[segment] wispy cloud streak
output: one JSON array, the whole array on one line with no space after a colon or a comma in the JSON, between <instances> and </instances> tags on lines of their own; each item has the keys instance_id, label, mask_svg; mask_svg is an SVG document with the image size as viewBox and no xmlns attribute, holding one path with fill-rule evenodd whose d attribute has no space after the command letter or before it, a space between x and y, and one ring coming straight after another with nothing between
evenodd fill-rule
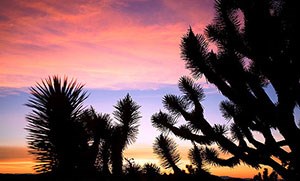
<instances>
[{"instance_id":1,"label":"wispy cloud streak","mask_svg":"<svg viewBox=\"0 0 300 181\"><path fill-rule=\"evenodd\" d=\"M62 3L61 1L25 1L3 0L0 4L0 86L13 87L31 86L35 81L53 74L66 75L77 78L84 82L87 86L114 89L114 85L126 85L135 89L139 85L147 86L144 82L155 82L159 84L176 84L179 77L188 73L180 56L179 44L182 36L191 24L198 31L202 31L205 25L209 23L212 12L212 1L199 1L195 0L175 2L171 0L134 0L120 1L116 0L88 1L76 0ZM22 75L22 80L13 78Z\"/></svg>"}]
</instances>

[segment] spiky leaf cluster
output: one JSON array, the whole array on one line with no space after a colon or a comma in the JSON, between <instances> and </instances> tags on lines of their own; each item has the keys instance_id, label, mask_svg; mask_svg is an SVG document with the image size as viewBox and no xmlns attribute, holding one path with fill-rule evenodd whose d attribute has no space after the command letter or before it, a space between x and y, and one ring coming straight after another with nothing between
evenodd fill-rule
<instances>
[{"instance_id":1,"label":"spiky leaf cluster","mask_svg":"<svg viewBox=\"0 0 300 181\"><path fill-rule=\"evenodd\" d=\"M180 160L180 155L177 149L177 145L172 139L165 136L161 134L161 135L156 138L154 143L153 146L154 153L159 157L161 161L161 165L166 169L171 168L176 172L179 170L180 170L176 165Z\"/></svg>"},{"instance_id":2,"label":"spiky leaf cluster","mask_svg":"<svg viewBox=\"0 0 300 181\"><path fill-rule=\"evenodd\" d=\"M84 130L83 126L79 121L79 115L81 114L83 107L83 102L87 97L86 93L83 89L83 85L79 84L74 80L69 81L66 76L63 80L57 76L53 76L46 79L39 83L34 87L29 88L31 96L26 106L32 109L32 112L25 117L28 123L25 129L29 132L27 138L30 151L35 157L38 162L35 166L35 170L38 172L45 172L61 170L65 164L69 164L73 168L78 167L79 161L75 162L80 158L77 157L80 151L78 147L84 147L86 143L86 137L84 137Z\"/></svg>"},{"instance_id":3,"label":"spiky leaf cluster","mask_svg":"<svg viewBox=\"0 0 300 181\"><path fill-rule=\"evenodd\" d=\"M129 94L127 94L124 98L118 101L117 104L113 107L116 109L113 113L114 116L117 121L117 124L116 124L114 129L119 131L121 135L120 139L124 141L122 144L126 146L131 144L136 141L136 137L138 133L139 121L141 117L140 114L139 110L140 106L135 102L134 102ZM123 136L122 133L127 133Z\"/></svg>"}]
</instances>

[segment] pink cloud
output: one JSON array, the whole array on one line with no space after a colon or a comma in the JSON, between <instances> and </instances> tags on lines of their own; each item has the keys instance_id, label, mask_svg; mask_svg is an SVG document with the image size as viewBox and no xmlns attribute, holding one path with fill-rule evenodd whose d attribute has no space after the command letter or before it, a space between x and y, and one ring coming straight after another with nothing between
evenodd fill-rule
<instances>
[{"instance_id":1,"label":"pink cloud","mask_svg":"<svg viewBox=\"0 0 300 181\"><path fill-rule=\"evenodd\" d=\"M202 4L197 1L186 4L177 5L170 1L150 1L154 7L145 6L148 1L138 0L128 1L88 1L84 4L80 1L72 1L72 3L60 3L56 1L27 2L23 1L14 6L17 2L3 1L0 16L0 41L0 86L15 87L31 86L37 81L50 75L66 75L76 78L90 87L120 89L120 85L131 88L147 88L147 81L149 88L153 88L153 81L158 86L162 84L176 84L179 76L190 74L185 68L184 63L181 59L179 46L182 35L186 32L188 25L197 25L196 30L202 31L205 21L198 24L199 16L205 16L205 12L210 12L209 8L200 14L194 3ZM133 12L131 8L141 8L139 12ZM158 21L145 21L151 18ZM173 13L175 18L169 19ZM20 79L15 77L23 77Z\"/></svg>"}]
</instances>

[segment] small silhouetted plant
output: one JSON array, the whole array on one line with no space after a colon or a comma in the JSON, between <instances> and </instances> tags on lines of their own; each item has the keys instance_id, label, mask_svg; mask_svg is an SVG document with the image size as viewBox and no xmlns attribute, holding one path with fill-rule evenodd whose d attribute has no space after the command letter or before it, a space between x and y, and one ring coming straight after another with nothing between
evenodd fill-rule
<instances>
[{"instance_id":1,"label":"small silhouetted plant","mask_svg":"<svg viewBox=\"0 0 300 181\"><path fill-rule=\"evenodd\" d=\"M268 174L268 169L266 168L264 168L262 176L260 172L256 175L253 178L254 181L278 181L278 174L274 171L271 172L271 174Z\"/></svg>"},{"instance_id":2,"label":"small silhouetted plant","mask_svg":"<svg viewBox=\"0 0 300 181\"><path fill-rule=\"evenodd\" d=\"M125 159L127 163L124 166L124 173L125 175L130 177L133 178L137 178L142 175L142 167L138 164L135 162L133 158L127 159L128 158L123 158Z\"/></svg>"},{"instance_id":3,"label":"small silhouetted plant","mask_svg":"<svg viewBox=\"0 0 300 181\"><path fill-rule=\"evenodd\" d=\"M174 141L174 140L162 134L160 136L156 137L155 141L153 145L153 149L155 154L160 158L161 162L161 164L164 168L169 169L167 168L172 168L174 172L174 174L181 174L182 172L178 166L176 165L180 160L180 155L177 148L177 144Z\"/></svg>"},{"instance_id":4,"label":"small silhouetted plant","mask_svg":"<svg viewBox=\"0 0 300 181\"><path fill-rule=\"evenodd\" d=\"M37 172L50 172L60 174L68 174L76 172L85 167L84 163L85 161L84 153L87 149L87 136L82 123L78 119L83 109L83 102L87 97L86 93L83 89L83 85L76 82L76 80L69 80L66 78L62 79L57 76L53 76L46 79L39 83L34 87L29 88L31 96L26 106L32 108L32 112L25 117L28 123L25 129L29 132L27 137L30 153L34 155L37 162L34 168Z\"/></svg>"},{"instance_id":5,"label":"small silhouetted plant","mask_svg":"<svg viewBox=\"0 0 300 181\"><path fill-rule=\"evenodd\" d=\"M194 175L196 172L196 170L194 166L189 164L188 164L185 166L189 174L190 174Z\"/></svg>"},{"instance_id":6,"label":"small silhouetted plant","mask_svg":"<svg viewBox=\"0 0 300 181\"><path fill-rule=\"evenodd\" d=\"M150 178L157 176L161 174L160 171L160 167L153 163L145 163L143 166L142 170L144 174L148 177L152 177Z\"/></svg>"}]
</instances>

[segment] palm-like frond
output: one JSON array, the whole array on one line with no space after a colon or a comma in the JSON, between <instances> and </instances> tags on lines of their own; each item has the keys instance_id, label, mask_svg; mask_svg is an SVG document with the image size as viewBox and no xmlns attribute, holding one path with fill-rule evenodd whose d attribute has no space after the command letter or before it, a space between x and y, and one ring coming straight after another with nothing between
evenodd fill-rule
<instances>
[{"instance_id":1,"label":"palm-like frond","mask_svg":"<svg viewBox=\"0 0 300 181\"><path fill-rule=\"evenodd\" d=\"M157 113L156 112L153 116L152 114L151 121L153 126L162 132L164 132L168 131L168 129L166 125L175 125L177 122L177 120L170 115L166 113L164 113L161 111Z\"/></svg>"},{"instance_id":2,"label":"palm-like frond","mask_svg":"<svg viewBox=\"0 0 300 181\"><path fill-rule=\"evenodd\" d=\"M222 115L225 119L230 120L236 115L236 107L232 102L228 101L222 101L220 104L220 110L222 113Z\"/></svg>"},{"instance_id":3,"label":"palm-like frond","mask_svg":"<svg viewBox=\"0 0 300 181\"><path fill-rule=\"evenodd\" d=\"M195 131L189 124L182 124L184 125L180 125L179 128L178 126L179 130L183 136L178 135L178 137L185 140L187 139L186 136L187 135L192 133L192 135L194 131L195 132L197 133L198 130Z\"/></svg>"},{"instance_id":4,"label":"palm-like frond","mask_svg":"<svg viewBox=\"0 0 300 181\"><path fill-rule=\"evenodd\" d=\"M229 140L229 138L227 138L227 134L229 130L226 125L215 124L213 128L216 136L223 137ZM220 146L222 145L218 142L215 143L218 145L220 151L224 153L224 154L228 154L229 152L229 150L222 146Z\"/></svg>"},{"instance_id":5,"label":"palm-like frond","mask_svg":"<svg viewBox=\"0 0 300 181\"><path fill-rule=\"evenodd\" d=\"M101 113L97 113L93 107L88 108L90 109L85 109L81 115L80 118L81 122L85 123L86 130L87 129L90 133L95 139L95 137L100 139L101 138L109 137L112 127L112 119L111 119L109 114Z\"/></svg>"},{"instance_id":6,"label":"palm-like frond","mask_svg":"<svg viewBox=\"0 0 300 181\"><path fill-rule=\"evenodd\" d=\"M111 130L113 126L112 121L112 120L109 114L104 113L100 113L99 115L98 113L94 123L91 124L94 124L95 128L97 128L96 134L100 134L102 138L106 138L110 136L111 134ZM98 133L99 132L101 133Z\"/></svg>"},{"instance_id":7,"label":"palm-like frond","mask_svg":"<svg viewBox=\"0 0 300 181\"><path fill-rule=\"evenodd\" d=\"M114 114L116 120L120 122L119 123L123 125L136 124L141 117L140 114L140 112L138 111L141 106L140 106L135 102L134 102L129 94L127 94L123 99L119 100L115 106L113 107L116 109L113 113L113 116Z\"/></svg>"},{"instance_id":8,"label":"palm-like frond","mask_svg":"<svg viewBox=\"0 0 300 181\"><path fill-rule=\"evenodd\" d=\"M202 74L202 73L206 72L208 67L206 65L208 53L208 44L203 35L195 35L190 27L187 34L182 38L181 45L181 56L186 62L186 67L191 70L194 76L199 78Z\"/></svg>"},{"instance_id":9,"label":"palm-like frond","mask_svg":"<svg viewBox=\"0 0 300 181\"><path fill-rule=\"evenodd\" d=\"M231 48L238 49L244 51L242 48L244 48L242 41L241 41L243 37L241 33L243 31L240 20L243 18L239 16L239 11L238 11L236 2L228 0L217 0L215 2L216 16L215 16L213 24L207 26L205 30L205 33L210 41L217 43L218 48L219 46L219 51L222 51Z\"/></svg>"},{"instance_id":10,"label":"palm-like frond","mask_svg":"<svg viewBox=\"0 0 300 181\"><path fill-rule=\"evenodd\" d=\"M237 125L233 123L232 125L231 123L230 130L231 134L234 141L244 142L243 137L244 139L244 135L242 131L238 126L239 125Z\"/></svg>"},{"instance_id":11,"label":"palm-like frond","mask_svg":"<svg viewBox=\"0 0 300 181\"><path fill-rule=\"evenodd\" d=\"M179 83L178 86L180 90L184 95L184 99L191 104L191 103L195 103L193 104L200 102L204 100L205 96L204 92L200 84L196 84L192 79L186 76L184 76L179 79Z\"/></svg>"},{"instance_id":12,"label":"palm-like frond","mask_svg":"<svg viewBox=\"0 0 300 181\"><path fill-rule=\"evenodd\" d=\"M182 115L182 112L186 110L188 107L187 101L180 96L172 95L165 95L163 98L163 104L166 109L176 117Z\"/></svg>"},{"instance_id":13,"label":"palm-like frond","mask_svg":"<svg viewBox=\"0 0 300 181\"><path fill-rule=\"evenodd\" d=\"M203 162L202 155L201 155L203 151L203 148L199 148L193 141L193 148L190 149L188 153L188 157L192 164L196 166L198 170L202 170L203 168Z\"/></svg>"},{"instance_id":14,"label":"palm-like frond","mask_svg":"<svg viewBox=\"0 0 300 181\"><path fill-rule=\"evenodd\" d=\"M235 156L225 159L219 157L219 155L218 151L212 148L210 148L206 147L206 148L203 152L203 154L205 161L206 162L215 166L224 166L233 167L239 164L240 162L240 160L236 157Z\"/></svg>"},{"instance_id":15,"label":"palm-like frond","mask_svg":"<svg viewBox=\"0 0 300 181\"><path fill-rule=\"evenodd\" d=\"M215 124L213 128L215 133L218 135L225 135L228 131L228 127L227 129L226 125Z\"/></svg>"},{"instance_id":16,"label":"palm-like frond","mask_svg":"<svg viewBox=\"0 0 300 181\"><path fill-rule=\"evenodd\" d=\"M197 132L201 132L201 119L204 119L203 114L203 110L202 108L200 109L195 110L195 109L190 112L190 117L191 117L190 121L188 118L186 125L187 124L188 127L193 131L197 133ZM200 116L202 117L199 117Z\"/></svg>"},{"instance_id":17,"label":"palm-like frond","mask_svg":"<svg viewBox=\"0 0 300 181\"><path fill-rule=\"evenodd\" d=\"M154 143L153 148L155 154L158 155L161 160L161 165L165 168L172 168L175 173L180 171L176 164L180 161L180 157L179 153L177 149L177 145L172 139L165 136L161 134L161 135L156 138Z\"/></svg>"}]
</instances>

